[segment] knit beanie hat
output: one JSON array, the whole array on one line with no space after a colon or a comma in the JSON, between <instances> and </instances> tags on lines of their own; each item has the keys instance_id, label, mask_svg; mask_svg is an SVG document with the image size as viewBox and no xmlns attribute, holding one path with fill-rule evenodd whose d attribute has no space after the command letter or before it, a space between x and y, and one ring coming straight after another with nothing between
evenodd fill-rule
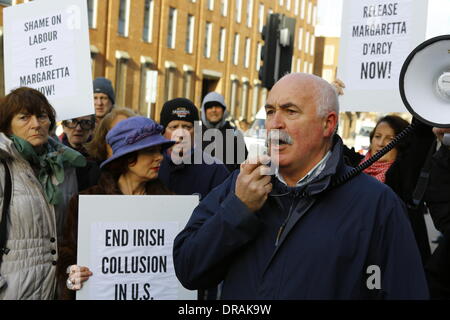
<instances>
[{"instance_id":1,"label":"knit beanie hat","mask_svg":"<svg viewBox=\"0 0 450 320\"><path fill-rule=\"evenodd\" d=\"M194 103L188 99L184 98L175 98L164 103L163 107L160 114L160 123L165 129L170 122L175 120L184 121L190 122L194 124L194 121L199 121L199 115L198 110Z\"/></svg>"},{"instance_id":2,"label":"knit beanie hat","mask_svg":"<svg viewBox=\"0 0 450 320\"><path fill-rule=\"evenodd\" d=\"M107 95L111 101L114 106L115 100L115 95L114 90L112 86L112 84L110 80L102 77L97 77L93 82L93 87L94 93L102 93Z\"/></svg>"}]
</instances>

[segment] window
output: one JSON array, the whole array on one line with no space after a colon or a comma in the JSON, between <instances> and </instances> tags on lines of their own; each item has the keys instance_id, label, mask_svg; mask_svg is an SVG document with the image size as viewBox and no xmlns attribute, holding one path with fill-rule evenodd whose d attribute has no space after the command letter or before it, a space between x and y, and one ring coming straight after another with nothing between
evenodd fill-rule
<instances>
[{"instance_id":1,"label":"window","mask_svg":"<svg viewBox=\"0 0 450 320\"><path fill-rule=\"evenodd\" d=\"M313 72L313 63L309 63L309 69L308 71L311 75Z\"/></svg>"},{"instance_id":2,"label":"window","mask_svg":"<svg viewBox=\"0 0 450 320\"><path fill-rule=\"evenodd\" d=\"M310 51L311 55L314 55L315 51L314 53L315 49L315 37L313 34L311 37L311 44Z\"/></svg>"},{"instance_id":3,"label":"window","mask_svg":"<svg viewBox=\"0 0 450 320\"><path fill-rule=\"evenodd\" d=\"M285 2L283 0L279 0L279 5L282 6L283 6L283 2Z\"/></svg>"},{"instance_id":4,"label":"window","mask_svg":"<svg viewBox=\"0 0 450 320\"><path fill-rule=\"evenodd\" d=\"M187 20L186 37L185 52L191 54L193 53L194 32L195 24L195 17L192 15L188 15Z\"/></svg>"},{"instance_id":5,"label":"window","mask_svg":"<svg viewBox=\"0 0 450 320\"><path fill-rule=\"evenodd\" d=\"M176 31L177 10L174 8L170 7L169 10L168 29L167 42L167 46L172 49L175 49Z\"/></svg>"},{"instance_id":6,"label":"window","mask_svg":"<svg viewBox=\"0 0 450 320\"><path fill-rule=\"evenodd\" d=\"M193 72L191 71L186 71L184 74L184 97L188 99L193 100Z\"/></svg>"},{"instance_id":7,"label":"window","mask_svg":"<svg viewBox=\"0 0 450 320\"><path fill-rule=\"evenodd\" d=\"M252 27L253 13L253 0L247 0L247 13L246 15L247 27Z\"/></svg>"},{"instance_id":8,"label":"window","mask_svg":"<svg viewBox=\"0 0 450 320\"><path fill-rule=\"evenodd\" d=\"M242 0L235 0L235 13L236 17L235 18L237 23L240 23L241 21L242 5Z\"/></svg>"},{"instance_id":9,"label":"window","mask_svg":"<svg viewBox=\"0 0 450 320\"><path fill-rule=\"evenodd\" d=\"M247 37L245 41L245 51L244 62L244 66L245 68L249 68L250 56L251 43L250 38Z\"/></svg>"},{"instance_id":10,"label":"window","mask_svg":"<svg viewBox=\"0 0 450 320\"><path fill-rule=\"evenodd\" d=\"M205 36L204 53L204 57L209 58L211 57L211 51L212 33L212 23L210 22L206 22L205 29Z\"/></svg>"},{"instance_id":11,"label":"window","mask_svg":"<svg viewBox=\"0 0 450 320\"><path fill-rule=\"evenodd\" d=\"M236 108L238 101L237 103L237 98L238 84L239 84L237 79L232 79L231 87L230 102L231 102L230 109L230 113L232 117L235 117Z\"/></svg>"},{"instance_id":12,"label":"window","mask_svg":"<svg viewBox=\"0 0 450 320\"><path fill-rule=\"evenodd\" d=\"M307 54L309 53L310 37L310 32L308 32L310 31L306 32L305 49L305 53Z\"/></svg>"},{"instance_id":13,"label":"window","mask_svg":"<svg viewBox=\"0 0 450 320\"><path fill-rule=\"evenodd\" d=\"M252 115L256 115L259 109L259 97L260 93L261 85L262 84L258 83L254 85L253 92L253 100L252 111Z\"/></svg>"},{"instance_id":14,"label":"window","mask_svg":"<svg viewBox=\"0 0 450 320\"><path fill-rule=\"evenodd\" d=\"M152 103L154 103L157 101L154 101L155 95L154 91L156 90L157 71L151 70L150 65L144 62L141 66L141 71L140 94L140 104L139 108L140 114L146 116L150 118L153 117Z\"/></svg>"},{"instance_id":15,"label":"window","mask_svg":"<svg viewBox=\"0 0 450 320\"><path fill-rule=\"evenodd\" d=\"M324 56L324 64L327 65L333 65L334 62L335 48L333 45L325 45Z\"/></svg>"},{"instance_id":16,"label":"window","mask_svg":"<svg viewBox=\"0 0 450 320\"><path fill-rule=\"evenodd\" d=\"M239 49L240 35L237 33L235 33L234 42L234 47L232 60L234 65L238 65L239 61Z\"/></svg>"},{"instance_id":17,"label":"window","mask_svg":"<svg viewBox=\"0 0 450 320\"><path fill-rule=\"evenodd\" d=\"M165 91L164 96L166 101L173 99L174 97L175 89L174 91L175 79L175 73L176 69L173 67L166 67L165 87Z\"/></svg>"},{"instance_id":18,"label":"window","mask_svg":"<svg viewBox=\"0 0 450 320\"><path fill-rule=\"evenodd\" d=\"M120 0L119 15L118 31L119 35L126 37L128 37L129 21L129 7L130 9L129 3L130 5L129 0Z\"/></svg>"},{"instance_id":19,"label":"window","mask_svg":"<svg viewBox=\"0 0 450 320\"><path fill-rule=\"evenodd\" d=\"M119 58L117 59L116 60L116 80L115 85L116 99L115 104L121 106L125 106L126 88L127 69L127 65L128 59L123 58Z\"/></svg>"},{"instance_id":20,"label":"window","mask_svg":"<svg viewBox=\"0 0 450 320\"><path fill-rule=\"evenodd\" d=\"M294 7L294 14L296 17L299 13L299 1L301 0L295 0Z\"/></svg>"},{"instance_id":21,"label":"window","mask_svg":"<svg viewBox=\"0 0 450 320\"><path fill-rule=\"evenodd\" d=\"M330 69L323 69L322 74L322 78L327 81L331 83L334 79L333 75L333 71Z\"/></svg>"},{"instance_id":22,"label":"window","mask_svg":"<svg viewBox=\"0 0 450 320\"><path fill-rule=\"evenodd\" d=\"M262 45L259 41L257 44L257 48L256 63L256 71L259 71L261 66L261 57Z\"/></svg>"},{"instance_id":23,"label":"window","mask_svg":"<svg viewBox=\"0 0 450 320\"><path fill-rule=\"evenodd\" d=\"M247 109L248 102L249 86L249 82L247 81L245 82L243 82L242 91L242 99L241 108L240 119L246 119Z\"/></svg>"},{"instance_id":24,"label":"window","mask_svg":"<svg viewBox=\"0 0 450 320\"><path fill-rule=\"evenodd\" d=\"M303 38L303 28L299 28L298 44L298 50L302 50Z\"/></svg>"},{"instance_id":25,"label":"window","mask_svg":"<svg viewBox=\"0 0 450 320\"><path fill-rule=\"evenodd\" d=\"M308 8L307 23L310 24L311 24L312 20L311 17L312 19L312 4L310 1L308 4Z\"/></svg>"},{"instance_id":26,"label":"window","mask_svg":"<svg viewBox=\"0 0 450 320\"><path fill-rule=\"evenodd\" d=\"M143 37L143 41L148 42L152 42L153 25L154 5L154 1L152 0L145 0L144 15L144 20Z\"/></svg>"},{"instance_id":27,"label":"window","mask_svg":"<svg viewBox=\"0 0 450 320\"><path fill-rule=\"evenodd\" d=\"M262 31L264 24L264 4L262 3L259 4L258 21L258 28L259 32L263 32Z\"/></svg>"},{"instance_id":28,"label":"window","mask_svg":"<svg viewBox=\"0 0 450 320\"><path fill-rule=\"evenodd\" d=\"M221 0L221 15L223 16L227 16L228 6L228 0Z\"/></svg>"},{"instance_id":29,"label":"window","mask_svg":"<svg viewBox=\"0 0 450 320\"><path fill-rule=\"evenodd\" d=\"M290 12L291 6L291 0L286 0L286 6L287 10L289 10Z\"/></svg>"},{"instance_id":30,"label":"window","mask_svg":"<svg viewBox=\"0 0 450 320\"><path fill-rule=\"evenodd\" d=\"M303 68L303 72L306 73L308 72L308 62L306 61L304 61L303 66L304 64Z\"/></svg>"},{"instance_id":31,"label":"window","mask_svg":"<svg viewBox=\"0 0 450 320\"><path fill-rule=\"evenodd\" d=\"M297 72L301 72L301 60L299 57L297 60L297 66L296 70Z\"/></svg>"},{"instance_id":32,"label":"window","mask_svg":"<svg viewBox=\"0 0 450 320\"><path fill-rule=\"evenodd\" d=\"M3 5L7 6L8 5L12 5L12 3L13 5L12 0L0 0L0 4Z\"/></svg>"},{"instance_id":33,"label":"window","mask_svg":"<svg viewBox=\"0 0 450 320\"><path fill-rule=\"evenodd\" d=\"M96 20L97 4L97 0L89 0L87 1L88 15L88 20L89 28L96 28Z\"/></svg>"},{"instance_id":34,"label":"window","mask_svg":"<svg viewBox=\"0 0 450 320\"><path fill-rule=\"evenodd\" d=\"M214 0L208 0L207 6L208 10L213 11L214 9Z\"/></svg>"},{"instance_id":35,"label":"window","mask_svg":"<svg viewBox=\"0 0 450 320\"><path fill-rule=\"evenodd\" d=\"M219 52L219 56L218 57L219 61L223 62L225 58L226 37L226 29L222 27L220 29Z\"/></svg>"},{"instance_id":36,"label":"window","mask_svg":"<svg viewBox=\"0 0 450 320\"><path fill-rule=\"evenodd\" d=\"M301 19L304 19L305 17L305 0L301 0L301 4L300 9Z\"/></svg>"},{"instance_id":37,"label":"window","mask_svg":"<svg viewBox=\"0 0 450 320\"><path fill-rule=\"evenodd\" d=\"M312 21L313 25L316 25L317 19L317 6L314 6L313 11L313 18L312 16L313 22Z\"/></svg>"}]
</instances>

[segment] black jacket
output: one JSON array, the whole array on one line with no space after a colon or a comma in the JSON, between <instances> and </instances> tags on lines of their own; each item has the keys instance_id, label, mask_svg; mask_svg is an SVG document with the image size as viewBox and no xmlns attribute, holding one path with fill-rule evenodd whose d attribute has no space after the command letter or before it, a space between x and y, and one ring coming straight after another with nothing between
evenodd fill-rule
<instances>
[{"instance_id":1,"label":"black jacket","mask_svg":"<svg viewBox=\"0 0 450 320\"><path fill-rule=\"evenodd\" d=\"M431 296L434 299L450 299L450 149L442 146L437 153L433 156L428 187L425 199L430 210L430 213L436 228L444 234L438 246L433 253L426 265L426 270Z\"/></svg>"},{"instance_id":2,"label":"black jacket","mask_svg":"<svg viewBox=\"0 0 450 320\"><path fill-rule=\"evenodd\" d=\"M431 253L427 231L424 216L426 208L422 200L419 206L413 206L413 194L416 187L421 170L424 164L430 149L432 147L435 137L430 126L421 123L414 119L413 122L417 122L416 127L413 132L399 143L399 150L397 158L388 170L387 169L385 184L392 188L395 193L401 198L408 208L408 214L421 255L424 264L429 257ZM356 167L364 156L362 156L344 146L344 158L347 164Z\"/></svg>"}]
</instances>

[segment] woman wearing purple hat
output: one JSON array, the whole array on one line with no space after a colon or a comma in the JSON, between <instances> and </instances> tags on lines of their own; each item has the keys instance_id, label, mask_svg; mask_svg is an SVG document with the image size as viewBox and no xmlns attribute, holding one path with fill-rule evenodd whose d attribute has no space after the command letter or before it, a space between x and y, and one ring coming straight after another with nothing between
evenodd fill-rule
<instances>
[{"instance_id":1,"label":"woman wearing purple hat","mask_svg":"<svg viewBox=\"0 0 450 320\"><path fill-rule=\"evenodd\" d=\"M148 118L137 116L122 121L112 128L106 136L106 140L113 150L112 156L99 165L103 170L98 184L80 193L82 194L139 195L158 195L171 194L169 190L158 180L158 172L163 157L162 152L172 146L174 142L165 138L160 134L164 128ZM66 240L61 249L58 276L58 296L62 299L69 299L74 298L74 290L79 290L84 282L92 275L88 267L75 265L76 257L78 222L78 195L71 200L68 219L65 230Z\"/></svg>"}]
</instances>

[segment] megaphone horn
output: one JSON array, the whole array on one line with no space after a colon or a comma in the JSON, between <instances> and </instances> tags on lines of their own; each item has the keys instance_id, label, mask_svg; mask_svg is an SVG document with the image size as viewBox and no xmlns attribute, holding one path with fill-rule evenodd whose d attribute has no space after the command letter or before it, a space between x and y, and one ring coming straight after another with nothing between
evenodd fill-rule
<instances>
[{"instance_id":1,"label":"megaphone horn","mask_svg":"<svg viewBox=\"0 0 450 320\"><path fill-rule=\"evenodd\" d=\"M450 128L450 35L444 35L432 38L422 43L409 54L402 67L399 82L401 97L405 106L412 115L422 122L435 127L446 128Z\"/></svg>"}]
</instances>

